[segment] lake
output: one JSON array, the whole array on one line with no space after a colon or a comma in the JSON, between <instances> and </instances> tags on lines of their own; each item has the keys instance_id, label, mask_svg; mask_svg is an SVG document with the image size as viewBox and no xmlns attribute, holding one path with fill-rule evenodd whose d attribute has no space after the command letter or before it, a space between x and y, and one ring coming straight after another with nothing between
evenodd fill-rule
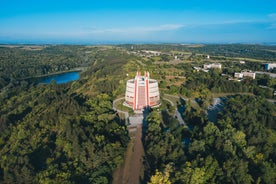
<instances>
[{"instance_id":1,"label":"lake","mask_svg":"<svg viewBox=\"0 0 276 184\"><path fill-rule=\"evenodd\" d=\"M52 79L53 80L58 84L61 84L77 80L80 78L80 72L76 71L74 72L70 72L64 73L53 75L47 76L42 78L40 82L41 83L47 84L51 83Z\"/></svg>"}]
</instances>

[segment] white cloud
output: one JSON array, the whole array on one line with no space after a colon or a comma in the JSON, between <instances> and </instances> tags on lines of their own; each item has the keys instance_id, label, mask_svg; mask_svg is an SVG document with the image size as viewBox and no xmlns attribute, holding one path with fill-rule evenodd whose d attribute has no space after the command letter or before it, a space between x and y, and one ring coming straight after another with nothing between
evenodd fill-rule
<instances>
[{"instance_id":1,"label":"white cloud","mask_svg":"<svg viewBox=\"0 0 276 184\"><path fill-rule=\"evenodd\" d=\"M117 28L109 28L103 29L91 28L87 27L85 28L85 32L92 34L103 34L107 33L128 34L135 33L135 34L139 33L141 34L145 34L153 32L164 31L171 31L180 29L184 27L184 25L180 24L163 24L165 25L150 26L146 27L146 26L139 27L135 27Z\"/></svg>"},{"instance_id":2,"label":"white cloud","mask_svg":"<svg viewBox=\"0 0 276 184\"><path fill-rule=\"evenodd\" d=\"M276 29L276 23L272 23L266 28L269 29Z\"/></svg>"},{"instance_id":3,"label":"white cloud","mask_svg":"<svg viewBox=\"0 0 276 184\"><path fill-rule=\"evenodd\" d=\"M268 27L266 28L269 29L276 29L276 13L272 13L268 15L269 19L269 23L270 22Z\"/></svg>"},{"instance_id":4,"label":"white cloud","mask_svg":"<svg viewBox=\"0 0 276 184\"><path fill-rule=\"evenodd\" d=\"M276 13L272 13L267 16L273 20L276 20Z\"/></svg>"},{"instance_id":5,"label":"white cloud","mask_svg":"<svg viewBox=\"0 0 276 184\"><path fill-rule=\"evenodd\" d=\"M189 27L196 27L213 26L223 26L239 24L251 24L264 23L268 21L253 19L253 20L248 19L242 20L242 19L240 20L229 20L213 22L207 23L209 22L205 23L198 23L189 25Z\"/></svg>"}]
</instances>

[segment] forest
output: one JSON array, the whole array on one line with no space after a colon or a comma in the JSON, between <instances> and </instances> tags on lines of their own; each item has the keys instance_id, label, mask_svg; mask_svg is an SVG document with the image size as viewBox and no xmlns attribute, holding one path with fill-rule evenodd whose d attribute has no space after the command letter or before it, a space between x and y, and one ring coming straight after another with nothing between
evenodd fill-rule
<instances>
[{"instance_id":1,"label":"forest","mask_svg":"<svg viewBox=\"0 0 276 184\"><path fill-rule=\"evenodd\" d=\"M143 57L129 53L132 45L98 46L66 45L49 45L37 46L21 45L9 46L5 45L0 47L0 183L99 183L103 184L112 183L114 170L122 164L130 139L125 120L112 107L113 99L124 96L126 81L134 76L137 70L149 71L152 77L158 80L162 98L165 93L180 97L176 105L185 107L181 112L187 126L180 125L174 115L174 107L165 103L158 109L151 109L143 129L143 143L145 152L144 163L144 180L140 183L199 183L276 183L276 104L266 101L276 99L272 92L276 87L276 80L266 75L260 75L254 80L247 78L241 82L230 81L223 74L230 76L235 70L252 69L262 69L260 63L247 61L245 66L230 59L223 63L223 69L206 72L197 72L192 67L202 65L205 61L205 57L194 62L181 62L173 64L167 61L167 55L157 58ZM148 49L164 51L182 51L231 57L247 57L264 60L275 60L275 46L249 45L208 45L192 47L185 45L135 45L134 49ZM57 85L54 80L48 85L38 83L39 77L55 73L72 71L84 67L79 80ZM224 95L224 109L218 114L216 123L208 119L207 112L215 95Z\"/></svg>"},{"instance_id":2,"label":"forest","mask_svg":"<svg viewBox=\"0 0 276 184\"><path fill-rule=\"evenodd\" d=\"M160 114L153 110L148 117L148 127L146 127L145 138L144 140L148 170L147 176L149 183L153 184L162 182L167 184L172 183L249 183L275 183L276 179L276 175L275 171L276 167L276 129L275 104L267 103L265 99L258 97L243 95L236 95L227 98L224 109L219 115L217 123L208 121L204 108L194 108L189 103L185 104L186 109L184 113L185 120L189 127L179 126L173 118L163 118L169 113L164 113Z\"/></svg>"},{"instance_id":3,"label":"forest","mask_svg":"<svg viewBox=\"0 0 276 184\"><path fill-rule=\"evenodd\" d=\"M27 69L30 73L22 73L22 77L14 74L24 71L25 67L14 65L13 70L9 72L10 67L3 71L2 75L8 78L17 77L13 82L8 84L8 94L4 93L3 88L5 91L7 86L1 88L0 113L0 155L1 159L0 164L0 183L109 183L112 179L112 172L122 162L124 154L129 138L125 123L112 108L112 93L118 86L114 84L105 84L106 80L111 73L115 81L119 78L113 71L118 69L127 62L128 58L120 55L116 50L101 51L101 49L96 49L95 56L91 54L96 48L92 48L89 58L90 63L85 60L79 60L80 64L73 62L73 61L74 55L68 56L68 52L75 52L76 46L58 46L34 53L28 53L38 58L39 56L49 52L59 58L53 59L53 63L57 63L60 66L66 62L66 66L77 67L88 65L89 69L82 73L81 79L67 84L57 85L54 81L48 85L33 83L32 80L17 80L20 78L40 75L39 70L32 70L26 66L34 62L35 68L41 68L44 64L40 63L36 63L35 59L30 56L20 55L18 48L9 50L0 56L4 57L8 52L11 56L15 52L13 58L1 64L4 66L12 60L17 61L17 57L26 60L30 57L30 63L24 63ZM73 57L71 61L63 61L64 57ZM87 85L88 81L91 82L89 88L81 87ZM48 63L53 68L55 68L55 64ZM97 63L97 57L100 57L101 61ZM76 47L82 50L86 47ZM122 59L116 59L116 54ZM92 87L93 93L89 92ZM104 87L105 93L102 92Z\"/></svg>"},{"instance_id":4,"label":"forest","mask_svg":"<svg viewBox=\"0 0 276 184\"><path fill-rule=\"evenodd\" d=\"M242 69L239 69L246 66L238 67L234 68L233 66L227 68L227 63L224 63L225 69L219 70L213 69L208 72L198 72L194 70L192 64L179 64L175 67L179 70L184 71L185 80L181 80L178 76L168 80L165 76L160 80L160 87L165 93L172 94L179 94L183 95L187 97L198 98L206 98L207 97L212 98L213 94L236 93L245 93L252 94L266 98L271 99L275 99L276 97L274 94L276 87L276 79L264 74L262 75L257 75L256 79L246 78L241 81L233 80L229 80L233 75L234 71L238 71ZM261 87L265 85L267 87Z\"/></svg>"},{"instance_id":5,"label":"forest","mask_svg":"<svg viewBox=\"0 0 276 184\"><path fill-rule=\"evenodd\" d=\"M30 47L22 45L23 46L16 46L11 48L2 46L0 46L0 88L1 88L7 85L11 82L15 82L19 80L26 79L49 74L68 71L73 70L80 67L88 67L92 62L96 60L95 53L99 50L95 47L75 46L60 45L52 46L49 45L38 47L39 49L32 50L28 49Z\"/></svg>"}]
</instances>

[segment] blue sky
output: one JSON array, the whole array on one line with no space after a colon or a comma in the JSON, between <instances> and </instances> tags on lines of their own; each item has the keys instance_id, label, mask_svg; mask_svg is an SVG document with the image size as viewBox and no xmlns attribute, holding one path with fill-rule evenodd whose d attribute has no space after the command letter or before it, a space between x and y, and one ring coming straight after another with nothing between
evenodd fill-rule
<instances>
[{"instance_id":1,"label":"blue sky","mask_svg":"<svg viewBox=\"0 0 276 184\"><path fill-rule=\"evenodd\" d=\"M150 1L142 0L136 1L118 0L116 1L70 0L1 0L0 5L0 43L12 42L29 43L108 43L141 42L196 43L276 43L276 0L271 0L191 0L187 1L183 0L154 0Z\"/></svg>"}]
</instances>

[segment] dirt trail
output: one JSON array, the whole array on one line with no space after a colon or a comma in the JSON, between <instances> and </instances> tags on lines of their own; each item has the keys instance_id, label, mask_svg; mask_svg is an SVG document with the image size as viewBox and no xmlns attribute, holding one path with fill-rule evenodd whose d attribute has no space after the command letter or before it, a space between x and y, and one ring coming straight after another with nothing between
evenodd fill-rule
<instances>
[{"instance_id":1,"label":"dirt trail","mask_svg":"<svg viewBox=\"0 0 276 184\"><path fill-rule=\"evenodd\" d=\"M141 138L142 138L142 125L138 125L137 128L136 132L133 132L134 136L131 136L131 140L128 146L126 154L124 159L124 163L114 172L113 177L113 184L140 184L140 180L144 179L143 178L144 172L143 162L144 150Z\"/></svg>"}]
</instances>

